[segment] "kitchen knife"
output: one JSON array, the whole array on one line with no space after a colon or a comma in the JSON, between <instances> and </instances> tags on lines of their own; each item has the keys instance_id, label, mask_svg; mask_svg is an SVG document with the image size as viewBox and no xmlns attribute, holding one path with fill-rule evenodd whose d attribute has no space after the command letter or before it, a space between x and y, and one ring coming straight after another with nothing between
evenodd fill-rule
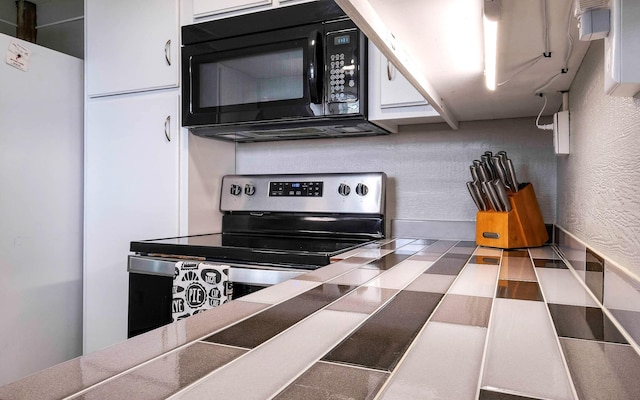
<instances>
[{"instance_id":1,"label":"kitchen knife","mask_svg":"<svg viewBox=\"0 0 640 400\"><path fill-rule=\"evenodd\" d=\"M482 163L481 163L476 166L476 171L479 178L480 182L486 182L490 180L490 177L488 173L485 168L484 164Z\"/></svg>"},{"instance_id":2,"label":"kitchen knife","mask_svg":"<svg viewBox=\"0 0 640 400\"><path fill-rule=\"evenodd\" d=\"M470 171L472 179L472 181L478 181L480 180L478 176L477 169L475 165L471 165L470 167Z\"/></svg>"},{"instance_id":3,"label":"kitchen knife","mask_svg":"<svg viewBox=\"0 0 640 400\"><path fill-rule=\"evenodd\" d=\"M473 184L473 182L469 181L470 182L466 182L467 187L470 194L475 204L479 211L484 211L484 204L479 194L478 192L477 194L476 188Z\"/></svg>"},{"instance_id":4,"label":"kitchen knife","mask_svg":"<svg viewBox=\"0 0 640 400\"><path fill-rule=\"evenodd\" d=\"M507 169L511 177L512 189L514 192L518 192L519 188L519 183L516 176L515 169L511 160L507 158Z\"/></svg>"},{"instance_id":5,"label":"kitchen knife","mask_svg":"<svg viewBox=\"0 0 640 400\"><path fill-rule=\"evenodd\" d=\"M481 183L488 198L492 208L496 211L503 211L500 202L497 197L494 186L488 181L486 181Z\"/></svg>"},{"instance_id":6,"label":"kitchen knife","mask_svg":"<svg viewBox=\"0 0 640 400\"><path fill-rule=\"evenodd\" d=\"M490 204L488 200L487 196L482 189L480 181L476 180L472 183L476 193L479 195L482 202L482 206L484 212L490 209Z\"/></svg>"},{"instance_id":7,"label":"kitchen knife","mask_svg":"<svg viewBox=\"0 0 640 400\"><path fill-rule=\"evenodd\" d=\"M496 193L501 203L502 207L503 210L508 212L511 211L511 207L504 183L498 179L494 180L492 183L496 191Z\"/></svg>"},{"instance_id":8,"label":"kitchen knife","mask_svg":"<svg viewBox=\"0 0 640 400\"><path fill-rule=\"evenodd\" d=\"M505 182L507 187L514 192L517 191L517 187L514 188L514 182L507 165L508 158L507 157L506 152L502 152L499 156L500 160L500 162L504 170L505 174L506 181Z\"/></svg>"},{"instance_id":9,"label":"kitchen knife","mask_svg":"<svg viewBox=\"0 0 640 400\"><path fill-rule=\"evenodd\" d=\"M482 163L485 167L489 175L489 179L491 180L495 179L495 176L493 166L492 167L490 158L486 155L482 155L481 157Z\"/></svg>"},{"instance_id":10,"label":"kitchen knife","mask_svg":"<svg viewBox=\"0 0 640 400\"><path fill-rule=\"evenodd\" d=\"M497 178L501 180L505 186L509 186L509 181L508 183L507 178L505 170L499 157L497 156L492 157L494 164L496 167L497 174Z\"/></svg>"}]
</instances>

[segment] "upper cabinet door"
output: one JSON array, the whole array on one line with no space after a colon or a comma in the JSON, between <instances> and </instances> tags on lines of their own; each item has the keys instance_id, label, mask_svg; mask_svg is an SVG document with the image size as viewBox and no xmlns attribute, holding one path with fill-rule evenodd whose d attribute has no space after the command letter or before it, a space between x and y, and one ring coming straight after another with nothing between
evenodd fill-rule
<instances>
[{"instance_id":1,"label":"upper cabinet door","mask_svg":"<svg viewBox=\"0 0 640 400\"><path fill-rule=\"evenodd\" d=\"M87 87L88 95L93 97L97 96L179 86L179 13L178 0L86 0L86 39Z\"/></svg>"},{"instance_id":2,"label":"upper cabinet door","mask_svg":"<svg viewBox=\"0 0 640 400\"><path fill-rule=\"evenodd\" d=\"M274 2L271 0L193 0L193 6L194 16L199 17L246 9L259 6L271 5Z\"/></svg>"}]
</instances>

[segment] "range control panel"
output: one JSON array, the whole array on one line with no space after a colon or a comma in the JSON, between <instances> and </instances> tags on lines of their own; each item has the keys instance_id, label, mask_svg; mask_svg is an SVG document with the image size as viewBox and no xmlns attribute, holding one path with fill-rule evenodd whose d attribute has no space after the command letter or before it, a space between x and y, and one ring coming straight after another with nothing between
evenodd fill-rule
<instances>
[{"instance_id":1,"label":"range control panel","mask_svg":"<svg viewBox=\"0 0 640 400\"><path fill-rule=\"evenodd\" d=\"M323 182L321 181L312 182L300 181L271 181L268 195L271 196L291 196L314 197L321 197L323 189Z\"/></svg>"},{"instance_id":2,"label":"range control panel","mask_svg":"<svg viewBox=\"0 0 640 400\"><path fill-rule=\"evenodd\" d=\"M366 173L301 174L265 175L228 175L223 178L220 205L220 210L224 212L234 211L255 212L299 212L384 214L386 175L381 172Z\"/></svg>"}]
</instances>

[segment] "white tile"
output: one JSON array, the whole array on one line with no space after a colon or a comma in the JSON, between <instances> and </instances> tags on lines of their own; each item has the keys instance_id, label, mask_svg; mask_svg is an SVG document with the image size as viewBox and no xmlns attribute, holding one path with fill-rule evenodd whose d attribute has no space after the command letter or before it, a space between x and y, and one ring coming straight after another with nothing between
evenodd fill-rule
<instances>
[{"instance_id":1,"label":"white tile","mask_svg":"<svg viewBox=\"0 0 640 400\"><path fill-rule=\"evenodd\" d=\"M406 290L410 290L423 292L440 293L445 294L451 285L455 278L455 276L450 275L428 274L420 274L408 287L407 285Z\"/></svg>"},{"instance_id":2,"label":"white tile","mask_svg":"<svg viewBox=\"0 0 640 400\"><path fill-rule=\"evenodd\" d=\"M393 252L393 250L371 249L363 249L362 251L357 253L356 256L359 257L378 259L392 252Z\"/></svg>"},{"instance_id":3,"label":"white tile","mask_svg":"<svg viewBox=\"0 0 640 400\"><path fill-rule=\"evenodd\" d=\"M622 272L608 266L609 263L605 261L604 297L604 306L608 308L630 311L640 312L640 282L635 281L630 277Z\"/></svg>"},{"instance_id":4,"label":"white tile","mask_svg":"<svg viewBox=\"0 0 640 400\"><path fill-rule=\"evenodd\" d=\"M296 277L296 279L301 280L324 282L334 278L357 268L373 260L368 258L353 257L351 258L339 261Z\"/></svg>"},{"instance_id":5,"label":"white tile","mask_svg":"<svg viewBox=\"0 0 640 400\"><path fill-rule=\"evenodd\" d=\"M537 268L537 273L543 294L547 302L551 303L584 306L592 306L597 307L596 303L573 274L567 269Z\"/></svg>"},{"instance_id":6,"label":"white tile","mask_svg":"<svg viewBox=\"0 0 640 400\"><path fill-rule=\"evenodd\" d=\"M398 249L404 252L406 251L411 252L411 251L416 252L418 252L422 250L427 246L423 244L408 244L410 245L405 245Z\"/></svg>"},{"instance_id":7,"label":"white tile","mask_svg":"<svg viewBox=\"0 0 640 400\"><path fill-rule=\"evenodd\" d=\"M377 276L381 273L381 271L372 269L361 268L357 268L352 270L329 281L329 283L334 284L351 285L355 285L359 286Z\"/></svg>"},{"instance_id":8,"label":"white tile","mask_svg":"<svg viewBox=\"0 0 640 400\"><path fill-rule=\"evenodd\" d=\"M529 248L529 252L532 258L537 259L549 259L556 260L560 259L560 258L554 249L550 246L544 246L537 248Z\"/></svg>"},{"instance_id":9,"label":"white tile","mask_svg":"<svg viewBox=\"0 0 640 400\"><path fill-rule=\"evenodd\" d=\"M385 272L365 285L370 286L392 289L401 289L403 288L415 279L433 264L433 262L412 260L405 260Z\"/></svg>"},{"instance_id":10,"label":"white tile","mask_svg":"<svg viewBox=\"0 0 640 400\"><path fill-rule=\"evenodd\" d=\"M489 297L493 298L495 294L498 274L499 266L495 265L475 264L468 264L454 283L450 290L449 294L457 294L470 296Z\"/></svg>"},{"instance_id":11,"label":"white tile","mask_svg":"<svg viewBox=\"0 0 640 400\"><path fill-rule=\"evenodd\" d=\"M487 328L436 322L431 322L417 339L412 349L400 365L380 398L384 400L429 399L474 399L476 395Z\"/></svg>"},{"instance_id":12,"label":"white tile","mask_svg":"<svg viewBox=\"0 0 640 400\"><path fill-rule=\"evenodd\" d=\"M320 285L320 282L299 280L295 279L290 279L290 280L268 287L237 299L239 301L243 301L259 303L276 304L281 302Z\"/></svg>"},{"instance_id":13,"label":"white tile","mask_svg":"<svg viewBox=\"0 0 640 400\"><path fill-rule=\"evenodd\" d=\"M487 352L482 383L482 387L498 389L503 391L527 394L532 397L549 398L560 400L574 400L567 371L564 366L555 333L551 324L545 302L504 299L494 299L494 308L492 314Z\"/></svg>"},{"instance_id":14,"label":"white tile","mask_svg":"<svg viewBox=\"0 0 640 400\"><path fill-rule=\"evenodd\" d=\"M474 255L480 256L484 256L501 257L502 253L501 249L490 248L484 247L478 247L474 253Z\"/></svg>"},{"instance_id":15,"label":"white tile","mask_svg":"<svg viewBox=\"0 0 640 400\"><path fill-rule=\"evenodd\" d=\"M315 362L345 337L368 316L364 314L338 311L322 310L287 331L221 368L186 390L171 397L173 399L207 399L211 398L224 399L262 400L271 397Z\"/></svg>"}]
</instances>

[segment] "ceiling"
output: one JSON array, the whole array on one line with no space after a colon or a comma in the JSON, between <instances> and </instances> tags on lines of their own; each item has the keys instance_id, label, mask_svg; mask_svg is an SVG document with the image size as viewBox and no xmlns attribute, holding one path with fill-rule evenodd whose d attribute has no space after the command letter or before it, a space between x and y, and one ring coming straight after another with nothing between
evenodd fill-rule
<instances>
[{"instance_id":1,"label":"ceiling","mask_svg":"<svg viewBox=\"0 0 640 400\"><path fill-rule=\"evenodd\" d=\"M550 115L559 110L562 104L562 91L567 91L590 43L578 40L577 22L573 16L573 0L502 0L502 12L498 27L497 90L489 91L485 86L483 70L483 0L368 0L387 27L395 36L458 121L464 121L537 116L545 101L535 93L543 93L549 99L544 115ZM545 45L545 23L547 27L548 46ZM546 49L552 54L549 58L542 56ZM542 12L546 6L546 23ZM566 67L566 73L560 72Z\"/></svg>"}]
</instances>

